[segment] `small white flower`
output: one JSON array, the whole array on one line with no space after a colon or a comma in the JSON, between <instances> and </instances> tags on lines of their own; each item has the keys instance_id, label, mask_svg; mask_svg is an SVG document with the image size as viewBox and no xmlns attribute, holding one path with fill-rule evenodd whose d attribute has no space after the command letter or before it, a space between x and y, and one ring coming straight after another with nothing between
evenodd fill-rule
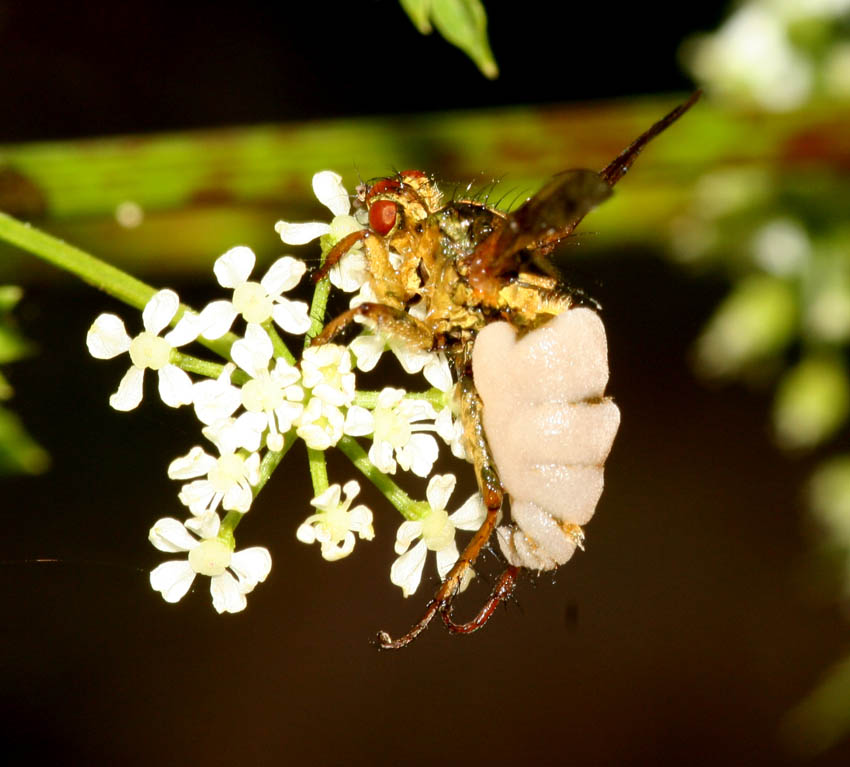
<instances>
[{"instance_id":1,"label":"small white flower","mask_svg":"<svg viewBox=\"0 0 850 767\"><path fill-rule=\"evenodd\" d=\"M238 612L246 608L245 595L268 576L271 566L271 556L264 547L253 547L234 553L225 542L214 537L218 530L217 515L213 515L216 520L205 529L207 536L199 539L190 534L184 525L174 518L161 518L150 530L149 539L156 548L169 553L186 552L189 556L183 560L172 560L159 565L150 574L150 582L153 589L159 591L167 602L176 603L187 593L197 574L211 577L210 590L216 612Z\"/></svg>"},{"instance_id":2,"label":"small white flower","mask_svg":"<svg viewBox=\"0 0 850 767\"><path fill-rule=\"evenodd\" d=\"M471 459L467 454L464 439L464 431L462 421L458 418L454 418L451 407L446 407L438 413L434 423L436 433L441 437L450 448L453 455L463 460L471 461Z\"/></svg>"},{"instance_id":3,"label":"small white flower","mask_svg":"<svg viewBox=\"0 0 850 767\"><path fill-rule=\"evenodd\" d=\"M406 399L404 389L385 388L379 393L375 409L371 412L359 406L351 406L346 416L346 433L355 436L373 434L373 443L369 451L369 460L382 472L392 474L396 472L396 462L403 470L410 471L421 477L428 477L439 453L436 439L422 431L435 431L434 420L437 415L434 409L427 401L416 399ZM432 420L431 424L417 423L425 420Z\"/></svg>"},{"instance_id":4,"label":"small white flower","mask_svg":"<svg viewBox=\"0 0 850 767\"><path fill-rule=\"evenodd\" d=\"M335 561L350 554L355 544L355 531L363 540L371 540L375 537L372 525L373 514L366 506L361 504L349 510L351 503L360 490L359 484L352 480L345 484L341 491L345 493L345 501L340 501L341 493L339 484L332 485L309 502L318 509L318 513L307 518L298 528L296 534L298 540L309 544L317 541L321 543L321 554L327 561Z\"/></svg>"},{"instance_id":5,"label":"small white flower","mask_svg":"<svg viewBox=\"0 0 850 767\"><path fill-rule=\"evenodd\" d=\"M312 390L312 395L337 408L350 405L354 401L355 391L355 376L352 370L351 356L347 347L333 344L325 344L304 349L301 362L302 380L304 388Z\"/></svg>"},{"instance_id":6,"label":"small white flower","mask_svg":"<svg viewBox=\"0 0 850 767\"><path fill-rule=\"evenodd\" d=\"M434 352L413 348L403 339L394 337L386 338L377 333L365 333L356 338L348 345L355 356L357 368L365 372L373 370L387 346L397 358L405 372L411 375L421 372L430 384L441 391L447 392L454 384L446 355L442 352Z\"/></svg>"},{"instance_id":7,"label":"small white flower","mask_svg":"<svg viewBox=\"0 0 850 767\"><path fill-rule=\"evenodd\" d=\"M318 222L301 223L277 222L275 228L284 243L292 245L303 245L315 239L327 236L329 242L323 243L323 247L330 247L350 233L364 228L350 213L350 196L343 185L341 176L331 171L320 171L313 176L312 185L317 199L330 210L334 217L330 224ZM358 243L342 257L329 273L329 278L332 284L346 292L357 291L368 279L368 270L366 258L362 245Z\"/></svg>"},{"instance_id":8,"label":"small white flower","mask_svg":"<svg viewBox=\"0 0 850 767\"><path fill-rule=\"evenodd\" d=\"M430 511L422 520L403 522L398 530L395 551L400 555L392 565L390 576L392 582L401 587L405 597L415 592L420 582L428 550L436 552L437 569L441 579L445 578L460 556L455 541L455 530L478 530L486 516L486 508L479 493L472 495L457 511L450 515L444 510L457 480L452 474L433 476L429 482L426 493ZM467 586L470 576L461 585L461 591ZM422 539L411 549L411 545L417 538Z\"/></svg>"},{"instance_id":9,"label":"small white flower","mask_svg":"<svg viewBox=\"0 0 850 767\"><path fill-rule=\"evenodd\" d=\"M199 331L199 320L197 315L186 313L172 330L163 337L158 336L170 323L179 309L179 298L173 290L161 290L150 299L143 310L143 332L131 339L121 319L114 314L101 314L88 331L86 342L90 353L98 359L110 359L124 352L129 352L132 364L109 401L114 410L127 411L136 408L142 399L144 370L148 368L157 371L159 394L164 403L172 408L192 403L192 382L187 373L169 361L172 350L196 339Z\"/></svg>"},{"instance_id":10,"label":"small white flower","mask_svg":"<svg viewBox=\"0 0 850 767\"><path fill-rule=\"evenodd\" d=\"M252 379L241 387L241 402L247 412L264 414L268 431L266 442L270 450L279 451L283 446L283 435L290 430L303 411L304 391L298 383L302 374L282 358L277 358L273 368L269 370L273 355L273 346L268 334L258 325L249 325L244 338L234 343L231 349L231 357Z\"/></svg>"},{"instance_id":11,"label":"small white flower","mask_svg":"<svg viewBox=\"0 0 850 767\"><path fill-rule=\"evenodd\" d=\"M259 483L259 453L253 452L246 456L238 452L223 450L219 458L209 455L200 447L193 447L187 455L177 458L169 465L168 476L172 479L183 480L206 477L184 484L178 496L181 503L187 506L193 515L198 516L218 509L220 504L223 509L246 513L250 508L253 498L252 487Z\"/></svg>"},{"instance_id":12,"label":"small white flower","mask_svg":"<svg viewBox=\"0 0 850 767\"><path fill-rule=\"evenodd\" d=\"M302 438L310 449L325 450L337 444L345 432L345 419L340 409L316 397L312 397L297 420L297 435Z\"/></svg>"},{"instance_id":13,"label":"small white flower","mask_svg":"<svg viewBox=\"0 0 850 767\"><path fill-rule=\"evenodd\" d=\"M306 269L306 265L301 261L290 256L284 256L274 262L260 282L248 280L256 261L256 257L252 250L245 246L238 246L229 250L216 260L214 269L219 285L233 289L232 301L222 300L212 302L203 309L200 315L204 338L217 339L229 331L237 316L241 315L249 325L263 323L272 318L284 331L295 334L303 334L309 329L311 324L306 303L283 298L283 293L292 289L298 284Z\"/></svg>"}]
</instances>

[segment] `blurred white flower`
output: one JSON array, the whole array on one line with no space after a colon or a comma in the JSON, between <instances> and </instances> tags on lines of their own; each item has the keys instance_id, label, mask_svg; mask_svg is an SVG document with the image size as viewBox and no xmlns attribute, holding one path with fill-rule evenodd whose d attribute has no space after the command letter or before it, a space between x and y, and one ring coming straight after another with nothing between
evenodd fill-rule
<instances>
[{"instance_id":1,"label":"blurred white flower","mask_svg":"<svg viewBox=\"0 0 850 767\"><path fill-rule=\"evenodd\" d=\"M351 406L346 416L346 433L356 436L372 434L373 442L369 452L369 460L382 472L395 474L397 462L403 470L410 471L421 477L428 477L439 453L436 440L430 435L421 432L437 430L433 422L438 415L428 401L417 399L405 399L405 390L386 387L379 394L374 412L358 406ZM432 423L419 423L428 419Z\"/></svg>"},{"instance_id":2,"label":"blurred white flower","mask_svg":"<svg viewBox=\"0 0 850 767\"><path fill-rule=\"evenodd\" d=\"M363 504L350 509L351 503L360 490L359 484L353 480L346 483L342 489L345 494L345 501L340 501L341 493L339 484L334 484L309 502L318 509L317 513L307 518L298 528L296 534L298 540L308 544L318 541L321 545L322 557L329 561L335 561L349 555L355 546L355 532L363 540L371 540L375 537L372 525L372 512Z\"/></svg>"},{"instance_id":3,"label":"blurred white flower","mask_svg":"<svg viewBox=\"0 0 850 767\"><path fill-rule=\"evenodd\" d=\"M173 349L197 339L200 325L198 316L187 312L172 330L163 337L158 336L170 323L179 309L179 298L173 290L161 290L150 299L143 310L143 332L133 338L128 335L122 320L114 314L101 314L89 329L86 341L89 352L97 359L110 359L124 352L129 352L132 365L120 382L118 390L110 397L109 403L115 410L126 411L136 408L142 400L144 369L157 370L159 394L164 403L172 408L192 403L192 382L187 373L169 361Z\"/></svg>"},{"instance_id":4,"label":"blurred white flower","mask_svg":"<svg viewBox=\"0 0 850 767\"><path fill-rule=\"evenodd\" d=\"M350 196L343 185L341 176L331 171L320 171L313 176L312 185L317 199L335 216L329 224L319 222L293 223L278 221L274 227L284 243L292 245L302 245L329 234L329 241L331 246L352 232L363 229L362 225L350 214ZM368 280L368 270L366 258L362 245L358 243L342 257L329 273L331 283L345 292L357 291Z\"/></svg>"},{"instance_id":5,"label":"blurred white flower","mask_svg":"<svg viewBox=\"0 0 850 767\"><path fill-rule=\"evenodd\" d=\"M299 370L281 358L276 358L273 369L268 369L273 357L273 345L268 335L260 325L249 325L244 338L234 343L231 349L231 356L234 362L253 378L241 387L241 401L247 412L264 414L268 431L266 442L270 450L279 451L283 446L283 435L291 429L295 421L303 412L304 391L298 383L301 377Z\"/></svg>"},{"instance_id":6,"label":"blurred white flower","mask_svg":"<svg viewBox=\"0 0 850 767\"><path fill-rule=\"evenodd\" d=\"M756 104L767 110L776 111L790 110L800 105L809 97L813 84L813 68L811 62L794 48L789 37L786 21L767 4L749 3L738 8L714 34L702 36L691 42L690 67L696 78L714 95L733 101Z\"/></svg>"},{"instance_id":7,"label":"blurred white flower","mask_svg":"<svg viewBox=\"0 0 850 767\"><path fill-rule=\"evenodd\" d=\"M168 561L155 568L150 574L151 587L160 592L167 602L176 603L188 592L197 574L211 577L210 590L215 611L235 613L245 609L246 605L245 595L268 576L271 566L271 556L264 547L253 547L234 553L225 542L214 537L218 529L218 516L213 514L215 521L205 529L206 537L199 539L192 535L181 522L172 518L162 518L150 529L149 540L157 549L170 553L185 552L189 556L185 559Z\"/></svg>"},{"instance_id":8,"label":"blurred white flower","mask_svg":"<svg viewBox=\"0 0 850 767\"><path fill-rule=\"evenodd\" d=\"M390 576L392 583L401 587L405 597L415 592L420 582L428 550L436 552L437 568L440 578L444 579L459 557L455 536L456 529L467 530L478 530L486 516L486 508L479 493L475 493L453 514L449 515L445 508L456 483L456 479L452 474L432 476L425 493L431 510L422 520L403 522L398 530L395 551L400 555L392 565ZM465 588L472 576L470 569L468 576L461 585L461 591ZM417 538L421 538L413 548L409 547Z\"/></svg>"},{"instance_id":9,"label":"blurred white flower","mask_svg":"<svg viewBox=\"0 0 850 767\"><path fill-rule=\"evenodd\" d=\"M250 508L253 498L252 487L258 485L260 457L255 451L246 456L240 452L223 450L219 458L209 455L200 447L193 447L187 455L177 458L168 467L168 477L177 480L194 480L183 485L178 497L194 516L198 516L210 511L217 511L220 504L223 509L246 513Z\"/></svg>"},{"instance_id":10,"label":"blurred white flower","mask_svg":"<svg viewBox=\"0 0 850 767\"><path fill-rule=\"evenodd\" d=\"M306 302L292 301L284 297L282 293L294 289L307 269L302 261L289 256L284 256L274 262L260 282L255 282L248 279L255 265L256 257L252 250L245 246L238 246L229 250L216 260L214 270L220 286L233 289L233 300L221 300L210 303L201 312L202 335L209 339L216 339L228 332L237 316L241 315L248 324L261 324L272 318L286 333L305 334L311 325Z\"/></svg>"},{"instance_id":11,"label":"blurred white flower","mask_svg":"<svg viewBox=\"0 0 850 767\"><path fill-rule=\"evenodd\" d=\"M302 386L312 391L312 395L335 407L349 406L353 401L355 394L355 376L352 370L351 356L347 347L333 344L325 344L304 349L301 361Z\"/></svg>"}]
</instances>

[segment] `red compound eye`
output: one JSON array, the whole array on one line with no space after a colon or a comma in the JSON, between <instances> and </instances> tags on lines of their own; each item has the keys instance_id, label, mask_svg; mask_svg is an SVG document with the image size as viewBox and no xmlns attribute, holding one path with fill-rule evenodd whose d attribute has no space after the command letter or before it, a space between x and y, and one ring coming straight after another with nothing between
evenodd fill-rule
<instances>
[{"instance_id":1,"label":"red compound eye","mask_svg":"<svg viewBox=\"0 0 850 767\"><path fill-rule=\"evenodd\" d=\"M408 181L416 180L427 179L427 175L423 172L418 170L406 170L401 172L401 176L404 181Z\"/></svg>"},{"instance_id":2,"label":"red compound eye","mask_svg":"<svg viewBox=\"0 0 850 767\"><path fill-rule=\"evenodd\" d=\"M380 194L395 193L399 192L401 187L398 181L389 178L379 180L370 187L365 198L368 200Z\"/></svg>"},{"instance_id":3,"label":"red compound eye","mask_svg":"<svg viewBox=\"0 0 850 767\"><path fill-rule=\"evenodd\" d=\"M396 223L398 213L396 203L390 200L378 200L369 207L369 223L373 231L382 236L388 235L394 227Z\"/></svg>"}]
</instances>

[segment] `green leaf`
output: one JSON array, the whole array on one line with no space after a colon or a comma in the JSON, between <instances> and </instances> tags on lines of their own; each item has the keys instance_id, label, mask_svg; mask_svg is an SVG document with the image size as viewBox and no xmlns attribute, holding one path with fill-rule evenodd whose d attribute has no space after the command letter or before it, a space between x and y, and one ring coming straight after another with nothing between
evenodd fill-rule
<instances>
[{"instance_id":1,"label":"green leaf","mask_svg":"<svg viewBox=\"0 0 850 767\"><path fill-rule=\"evenodd\" d=\"M487 18L485 9L480 0L400 0L402 7L422 34L431 32L431 22L447 41L464 51L476 64L481 72L489 79L498 77L498 68L489 45L487 33Z\"/></svg>"},{"instance_id":2,"label":"green leaf","mask_svg":"<svg viewBox=\"0 0 850 767\"><path fill-rule=\"evenodd\" d=\"M400 4L420 33L426 35L432 33L432 27L429 20L429 16L431 8L431 0L400 0Z\"/></svg>"},{"instance_id":3,"label":"green leaf","mask_svg":"<svg viewBox=\"0 0 850 767\"><path fill-rule=\"evenodd\" d=\"M0 475L21 473L34 474L40 473L46 470L49 464L49 455L27 433L17 416L4 408L0 408Z\"/></svg>"}]
</instances>

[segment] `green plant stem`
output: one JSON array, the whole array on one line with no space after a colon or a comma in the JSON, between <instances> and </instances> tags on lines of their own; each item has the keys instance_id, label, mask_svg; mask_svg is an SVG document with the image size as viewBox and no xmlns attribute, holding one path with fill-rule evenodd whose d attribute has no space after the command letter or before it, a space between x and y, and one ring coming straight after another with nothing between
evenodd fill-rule
<instances>
[{"instance_id":1,"label":"green plant stem","mask_svg":"<svg viewBox=\"0 0 850 767\"><path fill-rule=\"evenodd\" d=\"M284 435L284 445L280 451L267 451L261 461L259 469L259 482L253 489L254 499L259 494L284 456L294 444L296 437L294 430ZM219 531L218 538L227 543L233 550L234 546L234 531L244 516L244 512L228 511L223 520Z\"/></svg>"},{"instance_id":2,"label":"green plant stem","mask_svg":"<svg viewBox=\"0 0 850 767\"><path fill-rule=\"evenodd\" d=\"M408 520L418 520L423 518L428 512L430 508L427 503L415 501L411 498L385 474L379 470L370 462L366 453L355 439L348 437L343 437L336 446L349 458L356 468L368 478L383 494L398 511Z\"/></svg>"},{"instance_id":3,"label":"green plant stem","mask_svg":"<svg viewBox=\"0 0 850 767\"><path fill-rule=\"evenodd\" d=\"M313 449L308 447L307 450L310 474L315 498L329 487L329 483L326 464L325 451Z\"/></svg>"},{"instance_id":4,"label":"green plant stem","mask_svg":"<svg viewBox=\"0 0 850 767\"><path fill-rule=\"evenodd\" d=\"M313 339L319 334L324 326L325 314L331 285L329 279L326 277L318 282L315 288L309 314L312 323L310 328L305 336L304 348L308 348L311 344ZM322 261L324 261L325 254L323 254Z\"/></svg>"},{"instance_id":5,"label":"green plant stem","mask_svg":"<svg viewBox=\"0 0 850 767\"><path fill-rule=\"evenodd\" d=\"M407 392L404 396L405 399L414 399L427 401L438 410L443 409L446 405L446 400L445 393L436 388L432 388L424 392ZM373 410L377 407L377 402L380 392L376 391L367 390L365 391L357 391L355 394L354 404L368 409Z\"/></svg>"},{"instance_id":6,"label":"green plant stem","mask_svg":"<svg viewBox=\"0 0 850 767\"><path fill-rule=\"evenodd\" d=\"M296 361L294 357L278 333L271 319L262 324L272 342L275 357L281 357L287 361L290 365L294 365Z\"/></svg>"},{"instance_id":7,"label":"green plant stem","mask_svg":"<svg viewBox=\"0 0 850 767\"><path fill-rule=\"evenodd\" d=\"M0 212L0 239L9 243L63 270L75 275L88 284L141 311L158 290L123 271L65 242L12 217ZM229 350L236 337L232 332L212 342L199 337L198 342L228 360ZM170 325L175 325L186 311L193 311L190 307L181 304Z\"/></svg>"},{"instance_id":8,"label":"green plant stem","mask_svg":"<svg viewBox=\"0 0 850 767\"><path fill-rule=\"evenodd\" d=\"M169 359L171 363L179 367L185 371L201 375L210 378L218 378L224 367L222 364L208 361L172 349Z\"/></svg>"}]
</instances>

